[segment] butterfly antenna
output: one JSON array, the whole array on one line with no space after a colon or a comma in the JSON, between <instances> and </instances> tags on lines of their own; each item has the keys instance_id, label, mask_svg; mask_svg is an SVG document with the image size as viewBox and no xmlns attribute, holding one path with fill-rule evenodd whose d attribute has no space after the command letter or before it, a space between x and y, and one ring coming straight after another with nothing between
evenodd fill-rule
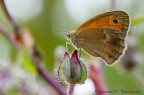
<instances>
[{"instance_id":1,"label":"butterfly antenna","mask_svg":"<svg viewBox=\"0 0 144 95\"><path fill-rule=\"evenodd\" d=\"M53 24L52 26L53 30L54 28L53 33L56 32L65 32L66 30L66 28L59 25Z\"/></svg>"}]
</instances>

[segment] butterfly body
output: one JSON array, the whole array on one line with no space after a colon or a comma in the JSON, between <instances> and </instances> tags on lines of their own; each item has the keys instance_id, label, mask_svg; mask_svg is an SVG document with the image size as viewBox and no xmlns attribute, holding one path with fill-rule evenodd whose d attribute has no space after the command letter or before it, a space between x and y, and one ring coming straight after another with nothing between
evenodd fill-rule
<instances>
[{"instance_id":1,"label":"butterfly body","mask_svg":"<svg viewBox=\"0 0 144 95\"><path fill-rule=\"evenodd\" d=\"M109 12L101 14L89 20L83 24L74 32L67 32L66 35L70 40L75 47L77 48L81 48L85 51L91 55L95 57L100 57L110 65L120 58L121 54L122 55L125 48L126 47L125 42L125 38L127 34L129 27L130 22L129 17L129 16L126 12L122 11L111 11L113 12Z\"/></svg>"}]
</instances>

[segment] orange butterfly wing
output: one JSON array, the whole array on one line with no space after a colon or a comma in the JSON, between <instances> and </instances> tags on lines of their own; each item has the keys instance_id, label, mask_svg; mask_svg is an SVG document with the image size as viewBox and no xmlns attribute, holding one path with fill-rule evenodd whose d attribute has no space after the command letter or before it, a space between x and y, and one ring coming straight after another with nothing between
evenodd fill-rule
<instances>
[{"instance_id":1,"label":"orange butterfly wing","mask_svg":"<svg viewBox=\"0 0 144 95\"><path fill-rule=\"evenodd\" d=\"M78 34L78 33L84 31L82 30L86 30L90 28L113 28L120 31L125 32L127 32L129 27L129 21L130 23L129 16L126 12L122 11L111 11L113 12L109 12L101 14L93 18L92 18L83 24L78 28L77 29L75 33Z\"/></svg>"}]
</instances>

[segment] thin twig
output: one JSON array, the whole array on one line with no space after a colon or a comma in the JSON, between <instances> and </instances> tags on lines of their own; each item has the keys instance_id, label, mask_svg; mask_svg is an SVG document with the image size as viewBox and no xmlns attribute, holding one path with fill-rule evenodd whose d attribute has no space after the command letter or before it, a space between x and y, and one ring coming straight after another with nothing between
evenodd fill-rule
<instances>
[{"instance_id":1,"label":"thin twig","mask_svg":"<svg viewBox=\"0 0 144 95\"><path fill-rule=\"evenodd\" d=\"M9 20L15 31L16 32L18 32L20 28L18 24L16 23L14 19L9 13L5 4L5 1L4 0L0 0L1 4L2 7L5 13L5 14Z\"/></svg>"},{"instance_id":2,"label":"thin twig","mask_svg":"<svg viewBox=\"0 0 144 95\"><path fill-rule=\"evenodd\" d=\"M32 60L34 64L35 65L38 72L41 77L49 84L54 88L55 88L56 91L59 92L60 95L65 95L65 93L63 89L61 88L63 87L59 87L61 86L57 83L59 82L57 82L51 77L49 75L46 70L45 71L41 64L41 56L35 47L34 48L33 55L31 55Z\"/></svg>"},{"instance_id":3,"label":"thin twig","mask_svg":"<svg viewBox=\"0 0 144 95\"><path fill-rule=\"evenodd\" d=\"M49 84L60 94L58 95L65 95L65 93L63 89L62 90L62 86L61 88L60 85L56 82L58 81L56 81L51 77L49 75L43 68L41 65L41 63L32 62L36 65L36 68L40 76Z\"/></svg>"},{"instance_id":4,"label":"thin twig","mask_svg":"<svg viewBox=\"0 0 144 95\"><path fill-rule=\"evenodd\" d=\"M0 33L6 38L7 38L10 43L18 50L19 50L19 46L16 41L9 33L4 27L5 26L0 25Z\"/></svg>"},{"instance_id":5,"label":"thin twig","mask_svg":"<svg viewBox=\"0 0 144 95\"><path fill-rule=\"evenodd\" d=\"M34 54L30 54L32 60L34 65L35 65L36 68L40 76L49 84L61 95L65 95L65 93L61 86L57 83L59 82L53 81L55 80L51 77L49 75L46 71L41 65L41 57L40 59L36 59L38 58L37 55L35 56L36 51L38 53L36 50L36 49L33 48ZM18 30L20 30L20 26L17 24L13 18L9 13L6 7L4 0L1 0L0 2L2 3L3 9L6 15L11 23L13 28L14 28L14 32L18 33L17 37L18 36L22 37L21 33L22 35L21 31ZM5 28L4 30L4 28L0 26L0 30L3 35L16 47L14 48L18 48L16 49L20 48L16 45L18 45L18 42L14 40L6 30Z\"/></svg>"}]
</instances>

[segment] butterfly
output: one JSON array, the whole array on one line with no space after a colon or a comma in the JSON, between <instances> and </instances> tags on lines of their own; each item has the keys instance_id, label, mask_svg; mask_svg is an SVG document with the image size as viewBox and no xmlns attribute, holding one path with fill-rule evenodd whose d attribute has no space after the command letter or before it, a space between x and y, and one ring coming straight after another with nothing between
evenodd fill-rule
<instances>
[{"instance_id":1,"label":"butterfly","mask_svg":"<svg viewBox=\"0 0 144 95\"><path fill-rule=\"evenodd\" d=\"M125 39L128 33L128 31L130 27L130 16L124 11L110 11L112 12L107 12L96 16L87 21L77 28L75 32L66 32L65 35L76 48L78 48L82 49L89 54L95 57L99 57L103 59L108 65L112 65L117 60L119 60L124 53L126 48Z\"/></svg>"}]
</instances>

